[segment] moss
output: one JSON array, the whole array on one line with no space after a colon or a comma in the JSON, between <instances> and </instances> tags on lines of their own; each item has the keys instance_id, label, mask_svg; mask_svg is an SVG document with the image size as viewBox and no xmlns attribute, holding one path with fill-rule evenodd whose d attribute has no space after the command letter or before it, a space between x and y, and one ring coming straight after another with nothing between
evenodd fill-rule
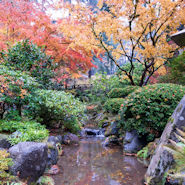
<instances>
[{"instance_id":1,"label":"moss","mask_svg":"<svg viewBox=\"0 0 185 185\"><path fill-rule=\"evenodd\" d=\"M60 143L57 143L56 148L57 146L58 154L61 155L63 154L63 149Z\"/></svg>"},{"instance_id":2,"label":"moss","mask_svg":"<svg viewBox=\"0 0 185 185\"><path fill-rule=\"evenodd\" d=\"M174 118L172 116L168 119L168 123L169 122L173 123L174 122Z\"/></svg>"},{"instance_id":3,"label":"moss","mask_svg":"<svg viewBox=\"0 0 185 185\"><path fill-rule=\"evenodd\" d=\"M176 112L179 113L181 110L183 106L184 105L180 104L179 107L178 107Z\"/></svg>"},{"instance_id":4,"label":"moss","mask_svg":"<svg viewBox=\"0 0 185 185\"><path fill-rule=\"evenodd\" d=\"M48 142L47 145L49 150L50 149L55 149L55 146L52 144Z\"/></svg>"},{"instance_id":5,"label":"moss","mask_svg":"<svg viewBox=\"0 0 185 185\"><path fill-rule=\"evenodd\" d=\"M53 177L45 176L41 176L43 177L39 177L41 178L39 179L37 184L40 185L54 185L55 184L53 179L51 178Z\"/></svg>"}]
</instances>

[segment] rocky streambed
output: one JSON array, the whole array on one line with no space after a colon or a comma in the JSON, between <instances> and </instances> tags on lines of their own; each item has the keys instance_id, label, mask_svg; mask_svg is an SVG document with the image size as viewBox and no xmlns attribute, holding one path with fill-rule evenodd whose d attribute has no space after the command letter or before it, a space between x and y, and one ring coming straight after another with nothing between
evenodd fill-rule
<instances>
[{"instance_id":1,"label":"rocky streambed","mask_svg":"<svg viewBox=\"0 0 185 185\"><path fill-rule=\"evenodd\" d=\"M61 172L58 174L53 176L56 185L110 185L142 185L146 168L134 157L129 156L125 156L123 153L122 147L115 146L110 148L108 148L103 145L105 138L104 138L101 130L91 129L85 129L82 133L83 137L80 141L78 146L70 145L64 147L64 154L59 157L58 165Z\"/></svg>"},{"instance_id":2,"label":"rocky streambed","mask_svg":"<svg viewBox=\"0 0 185 185\"><path fill-rule=\"evenodd\" d=\"M117 142L109 141L109 145L107 145L106 137L104 137L105 129L98 129L86 128L81 131L80 138L74 134L68 133L62 136L60 135L51 135L46 141L41 143L33 142L22 142L11 147L6 138L0 139L1 146L0 150L6 150L10 153L13 163L9 170L17 178L16 182L31 184L37 182L36 184L41 185L55 184L56 185L125 185L142 185L146 169L143 164L138 161L136 157L126 156L124 155L122 146L117 145Z\"/></svg>"}]
</instances>

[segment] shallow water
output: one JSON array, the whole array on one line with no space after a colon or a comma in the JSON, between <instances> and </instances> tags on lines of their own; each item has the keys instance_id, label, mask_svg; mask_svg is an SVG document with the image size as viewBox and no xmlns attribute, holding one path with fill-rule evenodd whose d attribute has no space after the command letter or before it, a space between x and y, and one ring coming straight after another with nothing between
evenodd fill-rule
<instances>
[{"instance_id":1,"label":"shallow water","mask_svg":"<svg viewBox=\"0 0 185 185\"><path fill-rule=\"evenodd\" d=\"M142 185L142 180L147 169L134 157L124 156L121 148L116 147L112 149L108 148L103 148L101 144L102 140L101 138L88 138L80 141L80 146L73 146L65 147L64 155L59 158L58 165L61 170L60 174L53 176L55 181L56 185Z\"/></svg>"}]
</instances>

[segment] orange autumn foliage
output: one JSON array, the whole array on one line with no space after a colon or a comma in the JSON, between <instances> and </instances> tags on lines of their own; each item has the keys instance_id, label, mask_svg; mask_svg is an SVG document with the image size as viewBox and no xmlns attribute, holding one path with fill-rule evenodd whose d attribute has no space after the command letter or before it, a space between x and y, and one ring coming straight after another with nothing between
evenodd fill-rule
<instances>
[{"instance_id":1,"label":"orange autumn foliage","mask_svg":"<svg viewBox=\"0 0 185 185\"><path fill-rule=\"evenodd\" d=\"M129 0L100 0L98 4L99 8L96 9L96 12L80 3L71 6L67 5L66 6L70 13L70 17L62 22L60 28L64 35L72 40L71 48L75 47L75 44L85 46L87 50L91 51L92 50L100 51L101 48L107 53L109 57L130 81L132 85L136 85L133 78L135 63L140 63L143 67L143 71L141 76L139 85L142 86L147 84L151 76L157 71L161 74L163 74L167 71L163 67L168 58L172 57L175 49L177 49L167 43L167 37L176 32L178 26L185 23L184 13L185 11L185 5L184 0L178 0L174 1L170 0L135 0L137 1ZM117 61L121 58L130 63L130 70L125 70Z\"/></svg>"},{"instance_id":2,"label":"orange autumn foliage","mask_svg":"<svg viewBox=\"0 0 185 185\"><path fill-rule=\"evenodd\" d=\"M0 4L0 50L6 50L17 42L24 39L28 39L39 46L44 46L46 54L51 55L56 62L70 73L77 73L80 71L84 72L88 70L95 65L91 61L92 56L91 53L87 52L85 47L81 46L79 47L77 46L73 48L69 47L70 44L72 44L71 40L64 38L62 33L57 29L58 23L53 23L51 16L44 11L43 5L32 1L20 0L10 0L12 1L3 0Z\"/></svg>"}]
</instances>

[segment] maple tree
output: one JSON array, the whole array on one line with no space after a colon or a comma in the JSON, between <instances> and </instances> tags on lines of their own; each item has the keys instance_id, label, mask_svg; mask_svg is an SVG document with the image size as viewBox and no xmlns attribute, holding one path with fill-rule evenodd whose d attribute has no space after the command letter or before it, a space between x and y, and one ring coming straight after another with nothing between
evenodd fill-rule
<instances>
[{"instance_id":1,"label":"maple tree","mask_svg":"<svg viewBox=\"0 0 185 185\"><path fill-rule=\"evenodd\" d=\"M77 5L66 6L70 13L70 17L62 21L60 28L66 37L73 39L73 43L71 44L71 48L75 47L75 43L82 46L86 46L86 49L90 51L95 50L99 51L100 48L104 50L122 73L129 80L132 85L136 85L133 77L134 69L136 68L135 64L138 63L144 67L140 78L139 87L147 84L150 78L157 70L159 74L165 74L165 69L164 64L166 63L167 59L173 56L173 51L178 48L168 44L167 39L172 33L176 32L179 25L185 23L185 19L183 15L185 8L183 0L171 1L173 0L105 0L100 0L98 4L99 8L95 9L88 8L82 4L78 3ZM120 67L118 60L125 60L130 63L130 68L126 71L124 65Z\"/></svg>"},{"instance_id":2,"label":"maple tree","mask_svg":"<svg viewBox=\"0 0 185 185\"><path fill-rule=\"evenodd\" d=\"M42 1L41 4L32 1L20 0L13 0L11 1L1 1L0 6L0 22L1 20L0 29L0 49L6 50L19 41L28 39L39 46L43 47L47 55L51 55L54 60L58 65L63 67L63 70L68 72L68 74L76 74L80 71L84 72L88 70L95 65L91 62L92 54L89 52L87 52L85 47L76 45L74 48L69 47L70 44L72 44L71 40L63 37L62 32L57 29L58 23L53 23L52 17L48 14L43 5L47 1Z\"/></svg>"}]
</instances>

